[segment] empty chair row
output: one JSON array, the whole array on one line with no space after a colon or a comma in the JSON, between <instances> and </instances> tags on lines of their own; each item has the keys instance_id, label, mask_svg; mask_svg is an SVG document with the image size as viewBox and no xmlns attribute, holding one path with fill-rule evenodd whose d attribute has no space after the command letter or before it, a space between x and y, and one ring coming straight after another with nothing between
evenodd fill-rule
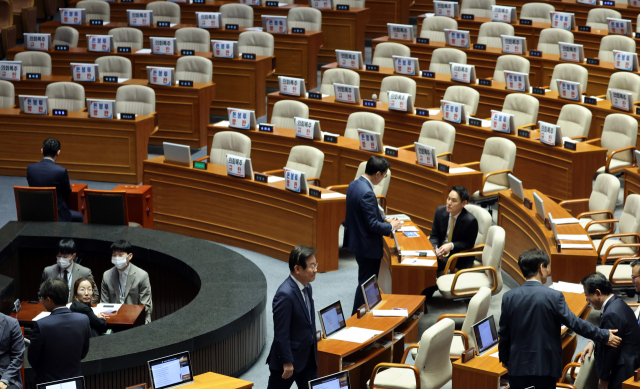
<instances>
[{"instance_id":1,"label":"empty chair row","mask_svg":"<svg viewBox=\"0 0 640 389\"><path fill-rule=\"evenodd\" d=\"M520 14L520 19L526 19L541 23L551 23L550 13L555 11L555 7L550 4L538 2L532 2L523 5ZM492 14L492 5L496 5L496 0L463 0L460 9L461 14L470 14L480 18L491 18ZM621 18L620 12L606 8L594 8L589 11L587 19L586 25L594 28L607 29L607 18ZM628 0L616 1L616 4L628 4Z\"/></svg>"}]
</instances>

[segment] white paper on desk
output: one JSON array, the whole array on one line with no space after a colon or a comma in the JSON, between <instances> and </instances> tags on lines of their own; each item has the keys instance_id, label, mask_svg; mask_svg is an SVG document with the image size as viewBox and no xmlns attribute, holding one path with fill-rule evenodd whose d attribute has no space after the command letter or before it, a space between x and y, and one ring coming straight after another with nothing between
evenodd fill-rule
<instances>
[{"instance_id":1,"label":"white paper on desk","mask_svg":"<svg viewBox=\"0 0 640 389\"><path fill-rule=\"evenodd\" d=\"M495 353L489 355L492 357L499 358L499 352L495 352Z\"/></svg>"},{"instance_id":2,"label":"white paper on desk","mask_svg":"<svg viewBox=\"0 0 640 389\"><path fill-rule=\"evenodd\" d=\"M481 127L486 128L492 127L491 126L491 121L489 120L480 119L481 121Z\"/></svg>"},{"instance_id":3,"label":"white paper on desk","mask_svg":"<svg viewBox=\"0 0 640 389\"><path fill-rule=\"evenodd\" d=\"M44 311L40 313L37 316L32 319L32 321L37 321L41 319L50 315L50 312Z\"/></svg>"},{"instance_id":4,"label":"white paper on desk","mask_svg":"<svg viewBox=\"0 0 640 389\"><path fill-rule=\"evenodd\" d=\"M135 52L137 54L151 54L152 50L150 49L141 49Z\"/></svg>"},{"instance_id":5,"label":"white paper on desk","mask_svg":"<svg viewBox=\"0 0 640 389\"><path fill-rule=\"evenodd\" d=\"M583 293L583 288L581 284L574 283L570 283L561 281L559 282L555 282L552 284L552 288L558 291L572 293Z\"/></svg>"},{"instance_id":6,"label":"white paper on desk","mask_svg":"<svg viewBox=\"0 0 640 389\"><path fill-rule=\"evenodd\" d=\"M418 228L414 226L403 226L397 231L406 232L419 232Z\"/></svg>"},{"instance_id":7,"label":"white paper on desk","mask_svg":"<svg viewBox=\"0 0 640 389\"><path fill-rule=\"evenodd\" d=\"M267 181L269 183L273 183L281 181L284 181L284 177L274 176L268 176Z\"/></svg>"},{"instance_id":8,"label":"white paper on desk","mask_svg":"<svg viewBox=\"0 0 640 389\"><path fill-rule=\"evenodd\" d=\"M102 25L105 26L103 25L107 25L111 22L105 21L103 21Z\"/></svg>"},{"instance_id":9,"label":"white paper on desk","mask_svg":"<svg viewBox=\"0 0 640 389\"><path fill-rule=\"evenodd\" d=\"M245 28L245 32L246 30L251 31L263 31L263 27L248 27L250 28Z\"/></svg>"},{"instance_id":10,"label":"white paper on desk","mask_svg":"<svg viewBox=\"0 0 640 389\"><path fill-rule=\"evenodd\" d=\"M373 310L373 316L376 317L408 317L408 313L407 309L399 309L397 310Z\"/></svg>"},{"instance_id":11,"label":"white paper on desk","mask_svg":"<svg viewBox=\"0 0 640 389\"><path fill-rule=\"evenodd\" d=\"M387 215L388 218L396 218L401 221L409 221L411 220L410 217L405 214L395 214L393 215Z\"/></svg>"},{"instance_id":12,"label":"white paper on desk","mask_svg":"<svg viewBox=\"0 0 640 389\"><path fill-rule=\"evenodd\" d=\"M566 328L568 328L564 325L562 325L561 328L561 332Z\"/></svg>"},{"instance_id":13,"label":"white paper on desk","mask_svg":"<svg viewBox=\"0 0 640 389\"><path fill-rule=\"evenodd\" d=\"M340 136L339 134L336 134L328 132L321 131L322 138L324 138L325 135L337 137L341 137Z\"/></svg>"},{"instance_id":14,"label":"white paper on desk","mask_svg":"<svg viewBox=\"0 0 640 389\"><path fill-rule=\"evenodd\" d=\"M574 244L562 243L561 246L562 249L591 249L594 247L590 244Z\"/></svg>"},{"instance_id":15,"label":"white paper on desk","mask_svg":"<svg viewBox=\"0 0 640 389\"><path fill-rule=\"evenodd\" d=\"M330 339L339 340L357 343L363 343L369 340L382 332L380 331L362 328L356 327L350 327L330 337Z\"/></svg>"},{"instance_id":16,"label":"white paper on desk","mask_svg":"<svg viewBox=\"0 0 640 389\"><path fill-rule=\"evenodd\" d=\"M122 304L108 303L109 304L100 303L95 306L97 307L92 307L92 309L96 315L100 313L117 313L120 308L121 308Z\"/></svg>"},{"instance_id":17,"label":"white paper on desk","mask_svg":"<svg viewBox=\"0 0 640 389\"><path fill-rule=\"evenodd\" d=\"M568 224L575 224L579 223L578 219L574 218L554 218L553 221L553 223L557 225Z\"/></svg>"},{"instance_id":18,"label":"white paper on desk","mask_svg":"<svg viewBox=\"0 0 640 389\"><path fill-rule=\"evenodd\" d=\"M590 98L592 98L596 100L597 101L602 101L605 99L594 96L590 96ZM582 102L584 102L584 98L587 97L583 95L582 98Z\"/></svg>"},{"instance_id":19,"label":"white paper on desk","mask_svg":"<svg viewBox=\"0 0 640 389\"><path fill-rule=\"evenodd\" d=\"M342 198L347 196L341 193L322 193L321 196L322 199Z\"/></svg>"},{"instance_id":20,"label":"white paper on desk","mask_svg":"<svg viewBox=\"0 0 640 389\"><path fill-rule=\"evenodd\" d=\"M475 170L467 167L460 167L458 168L450 168L449 173L452 174L458 174L470 172L475 172Z\"/></svg>"},{"instance_id":21,"label":"white paper on desk","mask_svg":"<svg viewBox=\"0 0 640 389\"><path fill-rule=\"evenodd\" d=\"M174 27L178 24L175 23L170 23L170 27Z\"/></svg>"},{"instance_id":22,"label":"white paper on desk","mask_svg":"<svg viewBox=\"0 0 640 389\"><path fill-rule=\"evenodd\" d=\"M433 17L435 16L435 13L426 13L422 15L426 18Z\"/></svg>"},{"instance_id":23,"label":"white paper on desk","mask_svg":"<svg viewBox=\"0 0 640 389\"><path fill-rule=\"evenodd\" d=\"M430 267L434 265L437 261L435 260L431 260L421 259L414 257L409 257L404 259L401 263L402 264L409 265L422 266L426 266Z\"/></svg>"},{"instance_id":24,"label":"white paper on desk","mask_svg":"<svg viewBox=\"0 0 640 389\"><path fill-rule=\"evenodd\" d=\"M428 109L430 117L432 115L436 115L440 113L441 111L438 109Z\"/></svg>"},{"instance_id":25,"label":"white paper on desk","mask_svg":"<svg viewBox=\"0 0 640 389\"><path fill-rule=\"evenodd\" d=\"M127 81L130 79L126 78L118 78L118 83L122 83Z\"/></svg>"},{"instance_id":26,"label":"white paper on desk","mask_svg":"<svg viewBox=\"0 0 640 389\"><path fill-rule=\"evenodd\" d=\"M213 126L218 127L228 127L230 123L228 120L224 120L214 124Z\"/></svg>"},{"instance_id":27,"label":"white paper on desk","mask_svg":"<svg viewBox=\"0 0 640 389\"><path fill-rule=\"evenodd\" d=\"M559 234L557 235L559 240L579 241L589 241L589 239L588 235L565 234L564 234Z\"/></svg>"},{"instance_id":28,"label":"white paper on desk","mask_svg":"<svg viewBox=\"0 0 640 389\"><path fill-rule=\"evenodd\" d=\"M427 253L427 257L434 257L436 256L434 251L432 250L401 250L401 255L404 256L419 256L419 252L423 252L423 251Z\"/></svg>"}]
</instances>

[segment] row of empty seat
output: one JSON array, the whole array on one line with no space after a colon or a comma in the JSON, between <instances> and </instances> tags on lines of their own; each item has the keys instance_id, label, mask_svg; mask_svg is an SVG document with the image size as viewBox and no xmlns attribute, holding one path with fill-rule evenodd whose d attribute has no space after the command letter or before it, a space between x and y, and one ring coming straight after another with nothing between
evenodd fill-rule
<instances>
[{"instance_id":1,"label":"row of empty seat","mask_svg":"<svg viewBox=\"0 0 640 389\"><path fill-rule=\"evenodd\" d=\"M521 8L520 19L526 19L541 23L551 23L550 13L555 11L555 7L551 4L539 2L525 3ZM497 4L495 0L463 0L460 6L460 13L473 15L480 18L492 18L492 6ZM594 28L607 29L607 18L621 18L621 13L612 9L604 8L594 8L589 11L586 25ZM616 1L616 4L628 4L628 0Z\"/></svg>"}]
</instances>

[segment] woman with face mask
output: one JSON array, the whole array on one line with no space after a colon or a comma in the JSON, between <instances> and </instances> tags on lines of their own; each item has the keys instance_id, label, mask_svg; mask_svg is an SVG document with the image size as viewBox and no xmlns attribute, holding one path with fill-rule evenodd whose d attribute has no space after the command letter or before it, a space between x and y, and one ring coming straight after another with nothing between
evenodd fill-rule
<instances>
[{"instance_id":1,"label":"woman with face mask","mask_svg":"<svg viewBox=\"0 0 640 389\"><path fill-rule=\"evenodd\" d=\"M70 311L84 314L88 316L90 322L91 332L91 337L96 337L104 333L107 329L107 324L106 320L107 316L103 313L95 314L91 308L91 304L93 293L96 287L95 283L91 280L87 278L79 278L74 285L73 292L74 294L72 303L70 307Z\"/></svg>"}]
</instances>

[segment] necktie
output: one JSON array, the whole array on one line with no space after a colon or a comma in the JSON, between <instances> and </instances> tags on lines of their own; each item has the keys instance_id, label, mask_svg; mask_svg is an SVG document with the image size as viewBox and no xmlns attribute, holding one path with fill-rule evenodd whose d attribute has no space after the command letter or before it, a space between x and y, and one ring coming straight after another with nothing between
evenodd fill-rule
<instances>
[{"instance_id":1,"label":"necktie","mask_svg":"<svg viewBox=\"0 0 640 389\"><path fill-rule=\"evenodd\" d=\"M638 320L638 324L640 325L640 317Z\"/></svg>"},{"instance_id":2,"label":"necktie","mask_svg":"<svg viewBox=\"0 0 640 389\"><path fill-rule=\"evenodd\" d=\"M452 236L456 220L456 218L452 218L454 217L450 215L451 221L450 225L451 224L447 237L448 243L451 243L452 241Z\"/></svg>"},{"instance_id":3,"label":"necktie","mask_svg":"<svg viewBox=\"0 0 640 389\"><path fill-rule=\"evenodd\" d=\"M66 270L64 270L63 275L64 281L68 283L69 282L68 275L68 271Z\"/></svg>"},{"instance_id":4,"label":"necktie","mask_svg":"<svg viewBox=\"0 0 640 389\"><path fill-rule=\"evenodd\" d=\"M309 300L308 287L305 286L303 289L304 298L307 310L309 315L308 317L311 322L311 312Z\"/></svg>"}]
</instances>

